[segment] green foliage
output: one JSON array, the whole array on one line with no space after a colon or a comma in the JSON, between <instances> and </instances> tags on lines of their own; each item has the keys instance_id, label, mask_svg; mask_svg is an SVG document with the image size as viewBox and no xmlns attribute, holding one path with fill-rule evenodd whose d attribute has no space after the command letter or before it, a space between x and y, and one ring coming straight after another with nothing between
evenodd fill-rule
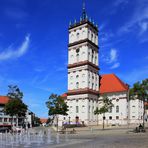
<instances>
[{"instance_id":1,"label":"green foliage","mask_svg":"<svg viewBox=\"0 0 148 148\"><path fill-rule=\"evenodd\" d=\"M130 94L128 95L130 95L130 99L137 99L138 97L139 100L148 101L148 79L143 80L140 84L140 82L136 82L130 90Z\"/></svg>"},{"instance_id":2,"label":"green foliage","mask_svg":"<svg viewBox=\"0 0 148 148\"><path fill-rule=\"evenodd\" d=\"M148 100L148 79L143 80L140 84L140 82L136 82L130 90L130 91L129 95L130 99L138 99L143 101L143 105L144 107L143 110L144 108L143 113L143 129L145 126L144 120L145 121L144 119L146 106L145 107L145 102L147 102Z\"/></svg>"},{"instance_id":3,"label":"green foliage","mask_svg":"<svg viewBox=\"0 0 148 148\"><path fill-rule=\"evenodd\" d=\"M17 85L10 85L8 86L9 90L8 88L8 92L7 96L12 99L22 99L23 98L23 94L20 90Z\"/></svg>"},{"instance_id":4,"label":"green foliage","mask_svg":"<svg viewBox=\"0 0 148 148\"><path fill-rule=\"evenodd\" d=\"M50 124L54 121L53 120L52 118L48 118L46 124Z\"/></svg>"},{"instance_id":5,"label":"green foliage","mask_svg":"<svg viewBox=\"0 0 148 148\"><path fill-rule=\"evenodd\" d=\"M41 123L40 118L39 119L36 115L33 120L34 124L32 125L36 126L40 126Z\"/></svg>"},{"instance_id":6,"label":"green foliage","mask_svg":"<svg viewBox=\"0 0 148 148\"><path fill-rule=\"evenodd\" d=\"M23 94L18 87L18 86L9 85L8 87L9 87L8 93L7 95L10 99L8 103L6 104L4 108L4 112L9 115L12 116L24 117L26 113L27 109L27 105L23 103L22 98L23 98Z\"/></svg>"},{"instance_id":7,"label":"green foliage","mask_svg":"<svg viewBox=\"0 0 148 148\"><path fill-rule=\"evenodd\" d=\"M103 106L99 108L98 109L98 106L94 112L95 115L102 114L108 112L108 110L112 107L113 107L112 101L107 98L109 97L105 96L103 98Z\"/></svg>"},{"instance_id":8,"label":"green foliage","mask_svg":"<svg viewBox=\"0 0 148 148\"><path fill-rule=\"evenodd\" d=\"M27 105L22 102L22 100L18 99L12 99L5 105L4 110L4 112L9 115L12 116L24 117L26 113L27 109Z\"/></svg>"},{"instance_id":9,"label":"green foliage","mask_svg":"<svg viewBox=\"0 0 148 148\"><path fill-rule=\"evenodd\" d=\"M68 115L67 112L68 111L68 107L64 100L65 99L60 98L62 97L55 94L51 94L48 101L47 100L46 104L49 110L48 114L49 116L62 115Z\"/></svg>"}]
</instances>

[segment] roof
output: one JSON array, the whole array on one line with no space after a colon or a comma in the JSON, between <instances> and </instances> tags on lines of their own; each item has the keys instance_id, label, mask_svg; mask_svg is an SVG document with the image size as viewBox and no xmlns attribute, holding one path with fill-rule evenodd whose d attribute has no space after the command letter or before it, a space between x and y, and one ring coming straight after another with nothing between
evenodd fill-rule
<instances>
[{"instance_id":1,"label":"roof","mask_svg":"<svg viewBox=\"0 0 148 148\"><path fill-rule=\"evenodd\" d=\"M40 121L42 124L47 122L48 119L46 118L40 118Z\"/></svg>"},{"instance_id":2,"label":"roof","mask_svg":"<svg viewBox=\"0 0 148 148\"><path fill-rule=\"evenodd\" d=\"M61 98L65 99L67 97L67 93L65 93L61 95Z\"/></svg>"},{"instance_id":3,"label":"roof","mask_svg":"<svg viewBox=\"0 0 148 148\"><path fill-rule=\"evenodd\" d=\"M114 74L105 74L100 76L103 78L101 78L100 87L100 94L107 93L120 92L124 91L128 91L128 87L129 88L127 84L126 84Z\"/></svg>"},{"instance_id":4,"label":"roof","mask_svg":"<svg viewBox=\"0 0 148 148\"><path fill-rule=\"evenodd\" d=\"M9 97L5 96L0 96L0 104L4 104L8 103L9 99Z\"/></svg>"}]
</instances>

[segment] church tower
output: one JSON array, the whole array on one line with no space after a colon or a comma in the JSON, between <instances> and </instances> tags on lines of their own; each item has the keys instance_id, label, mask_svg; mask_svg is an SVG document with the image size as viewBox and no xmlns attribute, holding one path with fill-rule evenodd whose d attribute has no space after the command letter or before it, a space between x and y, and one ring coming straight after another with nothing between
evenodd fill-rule
<instances>
[{"instance_id":1,"label":"church tower","mask_svg":"<svg viewBox=\"0 0 148 148\"><path fill-rule=\"evenodd\" d=\"M88 19L85 8L84 4L83 7L82 15L79 22L75 21L72 25L70 22L69 29L69 34L68 55L68 84L67 103L68 107L69 105L69 110L68 115L69 121L74 123L77 122L91 125L96 123L97 120L95 114L94 116L94 111L98 105L99 83L99 76L98 71L99 73L98 52L98 27L94 23L92 20Z\"/></svg>"}]
</instances>

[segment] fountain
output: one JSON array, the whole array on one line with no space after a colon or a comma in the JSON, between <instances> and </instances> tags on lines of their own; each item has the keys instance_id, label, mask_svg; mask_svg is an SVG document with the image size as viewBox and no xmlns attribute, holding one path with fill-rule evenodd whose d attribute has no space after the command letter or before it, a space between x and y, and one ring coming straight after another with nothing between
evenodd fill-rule
<instances>
[{"instance_id":1,"label":"fountain","mask_svg":"<svg viewBox=\"0 0 148 148\"><path fill-rule=\"evenodd\" d=\"M52 135L51 130L50 128L46 130L44 129L40 129L41 128L37 129L31 129L24 131L12 133L8 132L2 133L0 133L0 148L16 148L23 147L27 148L36 147L46 147L50 145L53 145L62 143L69 142L68 135L67 133L61 137L59 133L53 134Z\"/></svg>"}]
</instances>

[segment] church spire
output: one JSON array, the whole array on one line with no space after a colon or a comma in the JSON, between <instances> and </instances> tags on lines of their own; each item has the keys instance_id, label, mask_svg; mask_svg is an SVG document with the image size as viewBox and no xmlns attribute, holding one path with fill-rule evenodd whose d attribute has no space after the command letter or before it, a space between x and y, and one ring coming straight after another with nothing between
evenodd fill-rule
<instances>
[{"instance_id":1,"label":"church spire","mask_svg":"<svg viewBox=\"0 0 148 148\"><path fill-rule=\"evenodd\" d=\"M83 5L82 16L82 20L86 20L87 15L86 12L85 6L85 2L83 0Z\"/></svg>"}]
</instances>

